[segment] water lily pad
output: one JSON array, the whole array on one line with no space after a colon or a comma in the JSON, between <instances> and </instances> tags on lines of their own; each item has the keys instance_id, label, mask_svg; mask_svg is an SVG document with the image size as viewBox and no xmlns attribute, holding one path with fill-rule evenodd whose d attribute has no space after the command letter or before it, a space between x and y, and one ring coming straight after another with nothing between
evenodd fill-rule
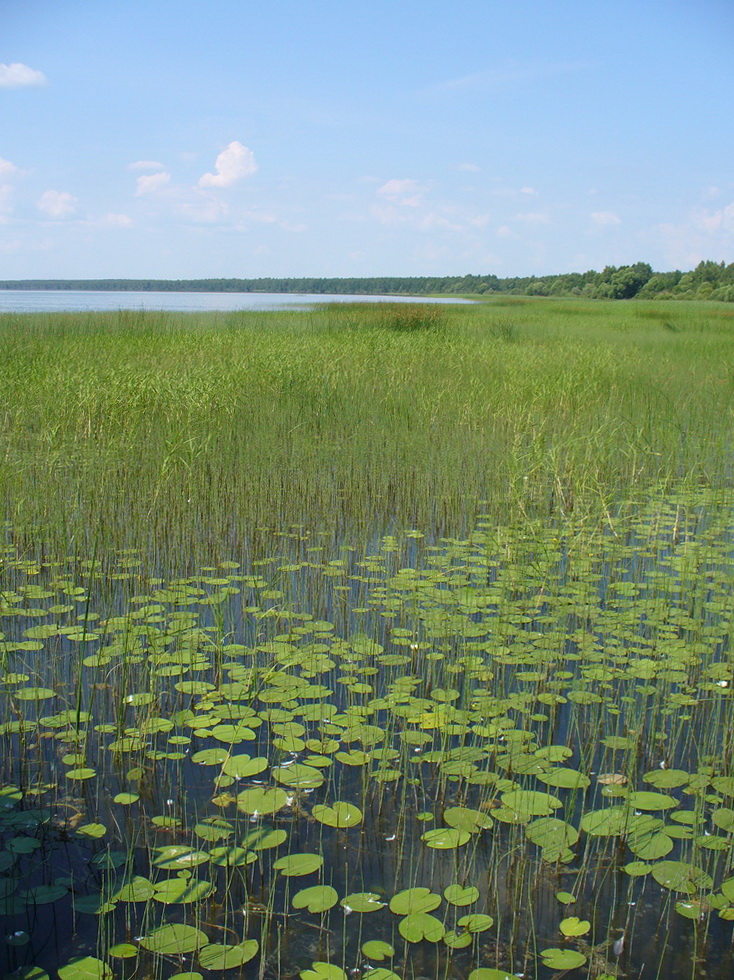
<instances>
[{"instance_id":1,"label":"water lily pad","mask_svg":"<svg viewBox=\"0 0 734 980\"><path fill-rule=\"evenodd\" d=\"M156 867L167 870L179 870L194 867L208 860L208 854L204 851L198 850L185 845L170 845L166 847L153 848L154 857L152 863Z\"/></svg>"},{"instance_id":2,"label":"water lily pad","mask_svg":"<svg viewBox=\"0 0 734 980\"><path fill-rule=\"evenodd\" d=\"M477 933L485 931L492 927L494 920L490 915L474 913L463 916L458 919L458 926L470 933Z\"/></svg>"},{"instance_id":3,"label":"water lily pad","mask_svg":"<svg viewBox=\"0 0 734 980\"><path fill-rule=\"evenodd\" d=\"M673 797L668 794L658 793L643 791L637 791L630 794L628 798L628 802L631 807L642 810L658 811L671 808L678 805L678 801Z\"/></svg>"},{"instance_id":4,"label":"water lily pad","mask_svg":"<svg viewBox=\"0 0 734 980\"><path fill-rule=\"evenodd\" d=\"M112 980L113 971L105 962L95 957L88 956L74 959L67 964L58 968L58 975L61 980Z\"/></svg>"},{"instance_id":5,"label":"water lily pad","mask_svg":"<svg viewBox=\"0 0 734 980\"><path fill-rule=\"evenodd\" d=\"M210 882L203 880L175 877L156 883L153 899L167 905L174 904L178 905L201 901L210 896L215 890L215 886Z\"/></svg>"},{"instance_id":6,"label":"water lily pad","mask_svg":"<svg viewBox=\"0 0 734 980\"><path fill-rule=\"evenodd\" d=\"M170 955L179 955L195 951L208 943L206 935L201 931L190 925L176 923L161 926L139 940L142 947L154 953Z\"/></svg>"},{"instance_id":7,"label":"water lily pad","mask_svg":"<svg viewBox=\"0 0 734 980\"><path fill-rule=\"evenodd\" d=\"M563 950L558 948L549 948L541 951L543 965L553 970L568 970L575 969L584 965L587 961L587 957L583 954L577 951L567 949Z\"/></svg>"},{"instance_id":8,"label":"water lily pad","mask_svg":"<svg viewBox=\"0 0 734 980\"><path fill-rule=\"evenodd\" d=\"M700 889L707 889L713 887L713 880L706 872L696 866L685 862L668 860L653 865L652 876L660 885L671 890L691 894Z\"/></svg>"},{"instance_id":9,"label":"water lily pad","mask_svg":"<svg viewBox=\"0 0 734 980\"><path fill-rule=\"evenodd\" d=\"M420 912L430 912L438 908L441 902L441 896L432 892L428 887L415 887L398 892L389 902L390 911L399 915L407 915Z\"/></svg>"},{"instance_id":10,"label":"water lily pad","mask_svg":"<svg viewBox=\"0 0 734 980\"><path fill-rule=\"evenodd\" d=\"M270 788L258 787L253 787L239 793L237 797L237 807L246 814L253 815L268 815L276 812L286 805L288 798L286 791L279 787Z\"/></svg>"},{"instance_id":11,"label":"water lily pad","mask_svg":"<svg viewBox=\"0 0 734 980\"><path fill-rule=\"evenodd\" d=\"M224 773L238 779L241 778L248 778L264 771L268 765L268 759L265 757L251 757L247 755L242 754L230 756L223 763L222 769Z\"/></svg>"},{"instance_id":12,"label":"water lily pad","mask_svg":"<svg viewBox=\"0 0 734 980\"><path fill-rule=\"evenodd\" d=\"M563 919L560 924L560 930L565 937L577 937L587 934L591 928L591 923L587 920L582 920L575 916L571 916Z\"/></svg>"},{"instance_id":13,"label":"water lily pad","mask_svg":"<svg viewBox=\"0 0 734 980\"><path fill-rule=\"evenodd\" d=\"M500 969L488 968L482 967L472 970L469 974L467 980L517 980L516 976Z\"/></svg>"},{"instance_id":14,"label":"water lily pad","mask_svg":"<svg viewBox=\"0 0 734 980\"><path fill-rule=\"evenodd\" d=\"M318 961L313 963L311 969L301 971L300 976L301 980L348 980L347 974L338 966L324 962Z\"/></svg>"},{"instance_id":15,"label":"water lily pad","mask_svg":"<svg viewBox=\"0 0 734 980\"><path fill-rule=\"evenodd\" d=\"M214 866L221 867L239 867L248 865L257 861L258 857L254 851L249 850L245 847L233 845L222 845L211 849L209 853L209 859Z\"/></svg>"},{"instance_id":16,"label":"water lily pad","mask_svg":"<svg viewBox=\"0 0 734 980\"><path fill-rule=\"evenodd\" d=\"M338 901L338 893L333 887L324 885L319 885L303 889L295 893L291 899L293 907L297 909L301 909L305 908L312 913L321 913L335 906Z\"/></svg>"},{"instance_id":17,"label":"water lily pad","mask_svg":"<svg viewBox=\"0 0 734 980\"><path fill-rule=\"evenodd\" d=\"M561 807L562 803L559 799L551 794L527 790L515 790L501 794L501 801L508 809L531 816L543 816L552 814L553 810Z\"/></svg>"},{"instance_id":18,"label":"water lily pad","mask_svg":"<svg viewBox=\"0 0 734 980\"><path fill-rule=\"evenodd\" d=\"M362 811L357 807L347 802L337 801L331 806L316 804L312 810L312 814L318 821L332 827L341 828L346 828L354 826L362 822L363 816Z\"/></svg>"},{"instance_id":19,"label":"water lily pad","mask_svg":"<svg viewBox=\"0 0 734 980\"><path fill-rule=\"evenodd\" d=\"M416 943L425 940L435 943L440 941L445 933L445 927L441 921L435 917L424 912L414 912L401 919L399 925L400 934L409 942Z\"/></svg>"},{"instance_id":20,"label":"water lily pad","mask_svg":"<svg viewBox=\"0 0 734 980\"><path fill-rule=\"evenodd\" d=\"M250 961L256 956L259 949L259 942L254 939L231 945L211 943L205 946L199 951L198 958L199 965L206 970L221 971L238 967Z\"/></svg>"},{"instance_id":21,"label":"water lily pad","mask_svg":"<svg viewBox=\"0 0 734 980\"><path fill-rule=\"evenodd\" d=\"M355 912L363 914L378 911L386 906L377 893L371 892L363 892L361 893L353 893L346 896L340 901L340 905L348 912Z\"/></svg>"},{"instance_id":22,"label":"water lily pad","mask_svg":"<svg viewBox=\"0 0 734 980\"><path fill-rule=\"evenodd\" d=\"M288 877L301 876L315 872L323 866L324 858L320 855L309 853L297 853L285 856L277 860L273 864L274 870L280 871L284 876Z\"/></svg>"},{"instance_id":23,"label":"water lily pad","mask_svg":"<svg viewBox=\"0 0 734 980\"><path fill-rule=\"evenodd\" d=\"M429 830L421 836L421 839L428 847L436 849L448 849L457 848L467 843L471 839L471 834L467 831L450 828L437 828Z\"/></svg>"},{"instance_id":24,"label":"water lily pad","mask_svg":"<svg viewBox=\"0 0 734 980\"><path fill-rule=\"evenodd\" d=\"M369 959L381 961L387 958L392 958L395 954L394 948L387 942L380 940L370 940L362 944L362 953Z\"/></svg>"},{"instance_id":25,"label":"water lily pad","mask_svg":"<svg viewBox=\"0 0 734 980\"><path fill-rule=\"evenodd\" d=\"M458 884L454 884L447 886L444 890L444 897L449 904L459 907L468 906L477 900L480 896L479 889L474 886L463 887Z\"/></svg>"},{"instance_id":26,"label":"water lily pad","mask_svg":"<svg viewBox=\"0 0 734 980\"><path fill-rule=\"evenodd\" d=\"M443 819L448 826L472 834L491 827L494 822L488 813L466 807L449 807L444 810Z\"/></svg>"}]
</instances>

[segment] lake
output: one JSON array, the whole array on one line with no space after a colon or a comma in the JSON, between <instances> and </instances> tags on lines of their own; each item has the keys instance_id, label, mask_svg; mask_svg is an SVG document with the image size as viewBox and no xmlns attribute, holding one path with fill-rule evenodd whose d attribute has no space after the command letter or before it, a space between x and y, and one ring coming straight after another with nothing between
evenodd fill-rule
<instances>
[{"instance_id":1,"label":"lake","mask_svg":"<svg viewBox=\"0 0 734 980\"><path fill-rule=\"evenodd\" d=\"M348 302L467 303L472 301L458 298L443 298L399 296L254 293L123 291L48 290L0 290L0 312L20 313L94 311L113 311L122 309L191 312L247 310L259 311L309 307L319 303Z\"/></svg>"}]
</instances>

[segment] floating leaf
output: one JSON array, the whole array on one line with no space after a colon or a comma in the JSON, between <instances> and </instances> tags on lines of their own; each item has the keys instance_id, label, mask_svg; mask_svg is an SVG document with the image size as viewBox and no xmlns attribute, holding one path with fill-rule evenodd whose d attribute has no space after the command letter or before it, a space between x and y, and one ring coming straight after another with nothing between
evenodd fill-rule
<instances>
[{"instance_id":1,"label":"floating leaf","mask_svg":"<svg viewBox=\"0 0 734 980\"><path fill-rule=\"evenodd\" d=\"M202 880L176 877L156 883L155 887L154 900L168 905L172 904L176 905L202 901L208 897L215 891L215 887L212 883Z\"/></svg>"},{"instance_id":2,"label":"floating leaf","mask_svg":"<svg viewBox=\"0 0 734 980\"><path fill-rule=\"evenodd\" d=\"M440 941L445 933L445 927L440 920L424 912L414 912L401 919L399 925L400 933L408 942L415 943L425 940L435 943Z\"/></svg>"},{"instance_id":3,"label":"floating leaf","mask_svg":"<svg viewBox=\"0 0 734 980\"><path fill-rule=\"evenodd\" d=\"M420 912L430 912L436 909L441 903L441 896L432 892L426 887L414 887L400 892L393 896L389 904L390 911L399 915L407 915Z\"/></svg>"},{"instance_id":4,"label":"floating leaf","mask_svg":"<svg viewBox=\"0 0 734 980\"><path fill-rule=\"evenodd\" d=\"M67 964L58 968L58 975L61 980L112 980L113 971L105 962L95 957L88 956L74 959Z\"/></svg>"},{"instance_id":5,"label":"floating leaf","mask_svg":"<svg viewBox=\"0 0 734 980\"><path fill-rule=\"evenodd\" d=\"M580 920L578 917L572 916L562 920L560 924L560 930L565 937L575 937L584 935L590 931L591 923L587 920Z\"/></svg>"},{"instance_id":6,"label":"floating leaf","mask_svg":"<svg viewBox=\"0 0 734 980\"><path fill-rule=\"evenodd\" d=\"M382 901L377 893L369 892L363 892L361 893L353 893L346 896L340 901L340 905L348 912L366 913L378 911L384 907L386 903Z\"/></svg>"},{"instance_id":7,"label":"floating leaf","mask_svg":"<svg viewBox=\"0 0 734 980\"><path fill-rule=\"evenodd\" d=\"M201 949L198 955L198 962L201 967L208 970L221 971L238 967L252 960L259 950L259 942L253 938L234 945L216 944L208 944Z\"/></svg>"},{"instance_id":8,"label":"floating leaf","mask_svg":"<svg viewBox=\"0 0 734 980\"><path fill-rule=\"evenodd\" d=\"M338 903L338 893L332 886L320 885L303 889L294 894L291 900L294 908L299 909L307 908L311 913L320 913L332 908Z\"/></svg>"},{"instance_id":9,"label":"floating leaf","mask_svg":"<svg viewBox=\"0 0 734 980\"><path fill-rule=\"evenodd\" d=\"M273 864L273 868L287 877L301 876L315 872L323 866L324 858L320 855L305 853L297 853L285 856L277 860Z\"/></svg>"},{"instance_id":10,"label":"floating leaf","mask_svg":"<svg viewBox=\"0 0 734 980\"><path fill-rule=\"evenodd\" d=\"M516 975L499 969L481 967L473 970L469 974L467 980L517 980Z\"/></svg>"},{"instance_id":11,"label":"floating leaf","mask_svg":"<svg viewBox=\"0 0 734 980\"><path fill-rule=\"evenodd\" d=\"M479 889L474 886L463 887L458 884L453 884L446 887L443 894L446 901L455 906L459 907L468 906L477 900L480 896Z\"/></svg>"},{"instance_id":12,"label":"floating leaf","mask_svg":"<svg viewBox=\"0 0 734 980\"><path fill-rule=\"evenodd\" d=\"M308 970L302 970L300 973L301 980L348 980L347 974L340 968L335 965L324 962L317 961L312 964L312 968Z\"/></svg>"},{"instance_id":13,"label":"floating leaf","mask_svg":"<svg viewBox=\"0 0 734 980\"><path fill-rule=\"evenodd\" d=\"M662 886L671 890L691 894L698 889L707 889L713 887L713 879L701 869L686 862L669 860L659 862L652 867L652 877Z\"/></svg>"},{"instance_id":14,"label":"floating leaf","mask_svg":"<svg viewBox=\"0 0 734 980\"><path fill-rule=\"evenodd\" d=\"M332 827L341 828L346 828L354 826L362 822L363 816L362 812L358 807L346 802L338 801L332 806L317 804L312 808L312 814L318 821Z\"/></svg>"},{"instance_id":15,"label":"floating leaf","mask_svg":"<svg viewBox=\"0 0 734 980\"><path fill-rule=\"evenodd\" d=\"M265 757L252 757L242 754L228 757L224 762L222 768L224 773L235 778L248 778L264 771L268 765L268 759Z\"/></svg>"},{"instance_id":16,"label":"floating leaf","mask_svg":"<svg viewBox=\"0 0 734 980\"><path fill-rule=\"evenodd\" d=\"M286 805L288 797L284 789L277 787L267 789L262 787L254 787L237 794L237 805L240 810L249 815L268 815L276 812Z\"/></svg>"},{"instance_id":17,"label":"floating leaf","mask_svg":"<svg viewBox=\"0 0 734 980\"><path fill-rule=\"evenodd\" d=\"M467 843L472 835L466 830L458 830L454 828L436 828L428 831L421 836L421 839L428 847L436 849L448 849L457 848Z\"/></svg>"},{"instance_id":18,"label":"floating leaf","mask_svg":"<svg viewBox=\"0 0 734 980\"><path fill-rule=\"evenodd\" d=\"M587 957L582 953L572 950L564 950L557 948L550 948L540 951L544 966L554 970L569 970L577 968L584 965L587 961Z\"/></svg>"},{"instance_id":19,"label":"floating leaf","mask_svg":"<svg viewBox=\"0 0 734 980\"><path fill-rule=\"evenodd\" d=\"M380 940L371 940L362 944L362 953L369 959L380 961L395 956L395 949L387 942Z\"/></svg>"},{"instance_id":20,"label":"floating leaf","mask_svg":"<svg viewBox=\"0 0 734 980\"><path fill-rule=\"evenodd\" d=\"M488 930L494 924L494 920L490 915L474 913L460 917L457 924L470 933L478 933Z\"/></svg>"},{"instance_id":21,"label":"floating leaf","mask_svg":"<svg viewBox=\"0 0 734 980\"><path fill-rule=\"evenodd\" d=\"M204 933L192 926L184 924L168 924L157 928L148 935L141 938L140 943L144 948L154 953L170 955L179 955L192 952L208 944L208 939Z\"/></svg>"}]
</instances>

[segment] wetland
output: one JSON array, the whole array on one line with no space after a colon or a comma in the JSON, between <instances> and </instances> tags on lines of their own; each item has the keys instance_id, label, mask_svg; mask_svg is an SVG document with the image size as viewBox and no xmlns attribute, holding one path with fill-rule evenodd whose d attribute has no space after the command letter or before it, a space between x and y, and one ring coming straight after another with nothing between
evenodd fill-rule
<instances>
[{"instance_id":1,"label":"wetland","mask_svg":"<svg viewBox=\"0 0 734 980\"><path fill-rule=\"evenodd\" d=\"M0 481L5 510L0 555L0 970L27 980L278 978L313 980L730 977L734 968L734 566L731 448L734 399L734 314L722 304L615 303L502 298L463 307L348 303L302 311L194 314L139 312L0 315L0 381L4 395Z\"/></svg>"}]
</instances>

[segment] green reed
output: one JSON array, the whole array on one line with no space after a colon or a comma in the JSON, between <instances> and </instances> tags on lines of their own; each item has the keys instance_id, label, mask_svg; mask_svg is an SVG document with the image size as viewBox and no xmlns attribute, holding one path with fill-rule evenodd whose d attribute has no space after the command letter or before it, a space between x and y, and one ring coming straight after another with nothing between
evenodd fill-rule
<instances>
[{"instance_id":1,"label":"green reed","mask_svg":"<svg viewBox=\"0 0 734 980\"><path fill-rule=\"evenodd\" d=\"M520 301L499 307L490 302L466 307L334 306L307 312L197 315L144 313L0 316L0 384L2 388L0 483L6 518L27 541L86 554L139 547L148 562L192 566L197 558L262 557L259 529L301 525L324 532L320 544L331 551L394 527L416 527L439 534L468 527L483 508L496 524L524 516L558 520L573 512L614 524L618 512L638 493L680 481L719 486L730 478L726 459L734 391L731 312L711 304L677 306Z\"/></svg>"}]
</instances>

